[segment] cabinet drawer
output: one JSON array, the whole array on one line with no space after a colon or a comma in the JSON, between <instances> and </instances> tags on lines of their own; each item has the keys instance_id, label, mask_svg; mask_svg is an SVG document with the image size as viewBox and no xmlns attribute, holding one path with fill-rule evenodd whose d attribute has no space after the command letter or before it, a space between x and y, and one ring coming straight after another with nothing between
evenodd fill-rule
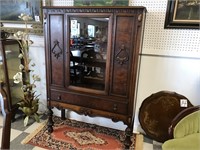
<instances>
[{"instance_id":1,"label":"cabinet drawer","mask_svg":"<svg viewBox=\"0 0 200 150\"><path fill-rule=\"evenodd\" d=\"M126 115L128 112L128 104L123 102L125 100L122 100L122 102L116 101L109 99L109 97L107 98L103 97L102 99L99 95L98 97L90 95L86 95L75 93L69 93L57 91L51 91L51 95L50 100L66 103L80 106L94 109L111 112L113 113L122 114Z\"/></svg>"}]
</instances>

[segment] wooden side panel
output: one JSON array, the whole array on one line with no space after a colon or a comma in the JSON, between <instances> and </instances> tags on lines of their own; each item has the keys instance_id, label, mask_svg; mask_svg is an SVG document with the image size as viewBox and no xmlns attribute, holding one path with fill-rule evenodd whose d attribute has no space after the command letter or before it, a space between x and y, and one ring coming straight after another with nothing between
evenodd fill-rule
<instances>
[{"instance_id":1,"label":"wooden side panel","mask_svg":"<svg viewBox=\"0 0 200 150\"><path fill-rule=\"evenodd\" d=\"M50 24L49 28L50 38L50 50L51 74L51 84L57 86L64 86L64 42L63 38L64 34L64 24L63 26L64 20L64 15L63 15L57 14L59 15L50 15Z\"/></svg>"},{"instance_id":2,"label":"wooden side panel","mask_svg":"<svg viewBox=\"0 0 200 150\"><path fill-rule=\"evenodd\" d=\"M113 95L125 97L128 97L129 91L129 87L131 80L131 76L130 78L131 72L131 67L133 51L133 44L134 20L134 16L116 16L116 22L115 39L114 43L115 43L114 47L113 64L113 70L111 80L112 78L111 89L111 94Z\"/></svg>"}]
</instances>

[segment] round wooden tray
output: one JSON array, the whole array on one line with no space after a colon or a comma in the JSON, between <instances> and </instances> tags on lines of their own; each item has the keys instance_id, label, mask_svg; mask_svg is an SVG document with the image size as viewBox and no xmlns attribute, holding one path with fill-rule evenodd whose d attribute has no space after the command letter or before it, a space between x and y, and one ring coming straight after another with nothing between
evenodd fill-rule
<instances>
[{"instance_id":1,"label":"round wooden tray","mask_svg":"<svg viewBox=\"0 0 200 150\"><path fill-rule=\"evenodd\" d=\"M159 142L164 142L169 139L168 129L174 117L185 108L193 106L190 102L185 96L178 94L174 92L166 91L161 91L151 95L148 97L143 101L139 110L139 121L143 129L149 137ZM180 107L180 101L184 99L187 100L187 107Z\"/></svg>"}]
</instances>

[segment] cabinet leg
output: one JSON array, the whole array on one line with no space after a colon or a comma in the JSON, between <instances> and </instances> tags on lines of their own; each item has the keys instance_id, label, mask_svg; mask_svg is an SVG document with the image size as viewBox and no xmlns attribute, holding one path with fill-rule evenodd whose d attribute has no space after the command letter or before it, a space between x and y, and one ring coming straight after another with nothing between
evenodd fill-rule
<instances>
[{"instance_id":1,"label":"cabinet leg","mask_svg":"<svg viewBox=\"0 0 200 150\"><path fill-rule=\"evenodd\" d=\"M65 109L61 109L61 119L63 120L67 119L65 117Z\"/></svg>"},{"instance_id":2,"label":"cabinet leg","mask_svg":"<svg viewBox=\"0 0 200 150\"><path fill-rule=\"evenodd\" d=\"M48 123L47 124L48 128L48 132L51 133L53 132L53 127L54 123L52 118L53 114L53 110L52 112L51 108L49 108L48 113Z\"/></svg>"},{"instance_id":3,"label":"cabinet leg","mask_svg":"<svg viewBox=\"0 0 200 150\"><path fill-rule=\"evenodd\" d=\"M125 136L126 136L124 141L125 149L129 149L132 143L131 139L132 137L132 133L133 135L132 130L130 127L127 127L125 131Z\"/></svg>"}]
</instances>

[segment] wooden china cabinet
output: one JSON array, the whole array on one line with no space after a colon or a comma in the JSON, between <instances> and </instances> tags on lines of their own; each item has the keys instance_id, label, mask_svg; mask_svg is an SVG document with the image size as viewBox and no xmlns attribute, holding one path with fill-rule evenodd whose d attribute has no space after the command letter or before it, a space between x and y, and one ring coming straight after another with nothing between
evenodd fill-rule
<instances>
[{"instance_id":1,"label":"wooden china cabinet","mask_svg":"<svg viewBox=\"0 0 200 150\"><path fill-rule=\"evenodd\" d=\"M53 132L53 122L52 117L53 113L51 108L56 107L61 109L63 119L64 117L64 110L67 109L74 111L80 114L91 116L101 116L110 118L114 121L122 121L127 125L126 136L124 143L127 147L131 144L130 137L132 135L135 107L135 98L136 82L139 58L139 54L141 47L146 9L145 7L111 7L97 7L92 6L84 7L70 7L72 6L62 7L55 6L53 7L43 7L44 17L46 59L47 95L48 102L49 114L48 128L49 132Z\"/></svg>"}]
</instances>

